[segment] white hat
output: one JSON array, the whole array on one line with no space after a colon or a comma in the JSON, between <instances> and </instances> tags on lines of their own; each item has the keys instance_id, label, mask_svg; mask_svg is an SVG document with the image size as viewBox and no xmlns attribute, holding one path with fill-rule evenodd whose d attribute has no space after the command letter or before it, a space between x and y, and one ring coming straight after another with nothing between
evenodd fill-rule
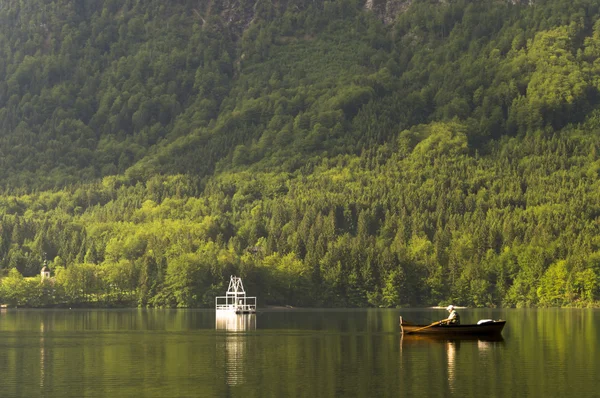
<instances>
[{"instance_id":1,"label":"white hat","mask_svg":"<svg viewBox=\"0 0 600 398\"><path fill-rule=\"evenodd\" d=\"M454 307L453 305L449 305L446 309L448 310L446 311L452 311Z\"/></svg>"}]
</instances>

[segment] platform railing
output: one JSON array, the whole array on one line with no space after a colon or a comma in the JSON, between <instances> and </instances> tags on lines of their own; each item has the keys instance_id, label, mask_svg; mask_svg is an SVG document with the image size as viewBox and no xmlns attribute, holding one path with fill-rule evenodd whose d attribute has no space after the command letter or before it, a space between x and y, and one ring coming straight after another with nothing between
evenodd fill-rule
<instances>
[{"instance_id":1,"label":"platform railing","mask_svg":"<svg viewBox=\"0 0 600 398\"><path fill-rule=\"evenodd\" d=\"M223 311L250 312L256 312L256 297L235 296L229 295L227 296L220 296L216 297L216 302L215 306L216 310Z\"/></svg>"}]
</instances>

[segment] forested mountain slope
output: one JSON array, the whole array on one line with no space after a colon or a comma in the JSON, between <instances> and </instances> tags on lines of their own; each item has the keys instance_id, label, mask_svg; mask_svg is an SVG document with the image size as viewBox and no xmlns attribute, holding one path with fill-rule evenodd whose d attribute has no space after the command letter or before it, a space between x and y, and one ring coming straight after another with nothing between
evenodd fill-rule
<instances>
[{"instance_id":1,"label":"forested mountain slope","mask_svg":"<svg viewBox=\"0 0 600 398\"><path fill-rule=\"evenodd\" d=\"M0 235L1 301L21 305L72 304L178 306L211 306L232 273L243 277L247 288L265 303L316 306L392 306L452 303L477 306L596 305L600 294L600 185L599 130L600 6L593 0L517 2L493 1L306 0L80 1L0 1ZM55 276L52 281L22 278L38 274L46 255Z\"/></svg>"}]
</instances>

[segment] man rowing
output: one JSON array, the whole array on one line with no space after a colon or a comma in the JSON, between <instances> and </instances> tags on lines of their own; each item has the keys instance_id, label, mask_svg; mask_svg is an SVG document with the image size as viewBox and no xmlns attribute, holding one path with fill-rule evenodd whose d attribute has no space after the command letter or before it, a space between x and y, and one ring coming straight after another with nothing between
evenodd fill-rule
<instances>
[{"instance_id":1,"label":"man rowing","mask_svg":"<svg viewBox=\"0 0 600 398\"><path fill-rule=\"evenodd\" d=\"M446 308L449 313L449 314L448 318L442 321L441 320L441 324L450 324L459 325L460 323L460 317L456 311L453 305L450 305Z\"/></svg>"}]
</instances>

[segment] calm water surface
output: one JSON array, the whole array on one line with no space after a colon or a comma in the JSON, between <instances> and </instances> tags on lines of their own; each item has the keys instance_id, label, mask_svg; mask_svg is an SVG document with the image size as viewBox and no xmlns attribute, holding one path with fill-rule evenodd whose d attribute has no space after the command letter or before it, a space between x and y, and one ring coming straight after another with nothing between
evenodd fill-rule
<instances>
[{"instance_id":1,"label":"calm water surface","mask_svg":"<svg viewBox=\"0 0 600 398\"><path fill-rule=\"evenodd\" d=\"M447 313L442 310L265 310L256 315L217 319L214 311L134 310L5 310L0 312L0 397L411 397L415 396L506 397L600 397L600 384L597 374L600 367L600 310L460 310L462 323L470 323L484 318L507 319L501 340L425 340L413 337L402 338L398 324L399 314L410 320L426 323L443 318Z\"/></svg>"}]
</instances>

